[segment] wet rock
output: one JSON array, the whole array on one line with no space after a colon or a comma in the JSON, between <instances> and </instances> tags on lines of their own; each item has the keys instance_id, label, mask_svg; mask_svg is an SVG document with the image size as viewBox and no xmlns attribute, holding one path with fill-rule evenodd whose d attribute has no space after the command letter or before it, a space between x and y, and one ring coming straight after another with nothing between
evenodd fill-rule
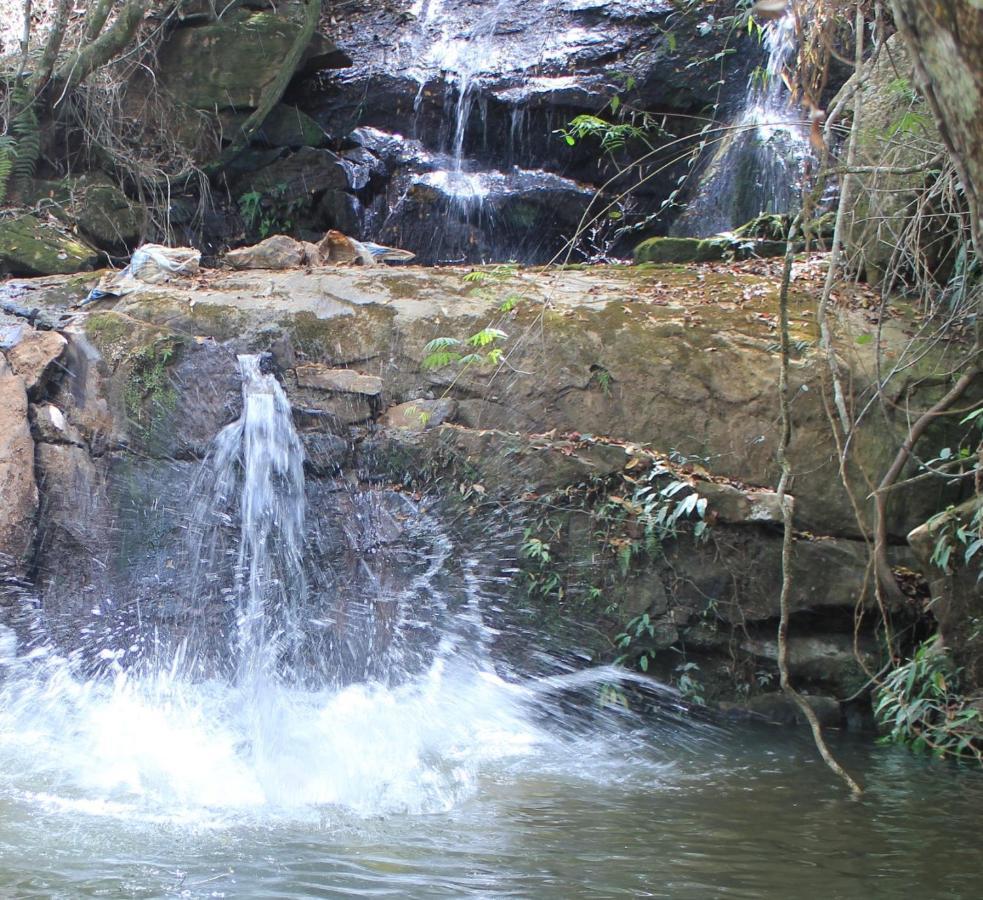
<instances>
[{"instance_id":1,"label":"wet rock","mask_svg":"<svg viewBox=\"0 0 983 900\"><path fill-rule=\"evenodd\" d=\"M94 268L100 259L98 251L54 224L44 221L33 215L22 215L17 217L0 219L0 270L5 270L13 275L32 276L76 273Z\"/></svg>"},{"instance_id":2,"label":"wet rock","mask_svg":"<svg viewBox=\"0 0 983 900\"><path fill-rule=\"evenodd\" d=\"M324 391L363 395L367 397L376 397L382 392L383 383L381 378L348 369L339 369L320 364L304 364L295 369L298 387Z\"/></svg>"},{"instance_id":3,"label":"wet rock","mask_svg":"<svg viewBox=\"0 0 983 900\"><path fill-rule=\"evenodd\" d=\"M406 429L412 431L423 431L440 425L453 417L457 409L457 402L449 397L440 399L411 401L388 408L380 420L380 424L390 427Z\"/></svg>"},{"instance_id":4,"label":"wet rock","mask_svg":"<svg viewBox=\"0 0 983 900\"><path fill-rule=\"evenodd\" d=\"M363 231L364 211L357 197L347 192L339 190L326 190L318 202L314 218L326 228L339 231L346 234L359 234Z\"/></svg>"},{"instance_id":5,"label":"wet rock","mask_svg":"<svg viewBox=\"0 0 983 900\"><path fill-rule=\"evenodd\" d=\"M165 454L178 457L189 456L199 458L204 456L215 437L222 428L239 417L242 409L242 389L237 359L233 352L211 341L183 347L176 364L168 372L169 383L174 392L174 409L168 416Z\"/></svg>"},{"instance_id":6,"label":"wet rock","mask_svg":"<svg viewBox=\"0 0 983 900\"><path fill-rule=\"evenodd\" d=\"M308 432L301 433L305 457L304 462L306 470L316 477L330 477L340 473L343 467L351 462L351 443L339 435L326 432Z\"/></svg>"},{"instance_id":7,"label":"wet rock","mask_svg":"<svg viewBox=\"0 0 983 900\"><path fill-rule=\"evenodd\" d=\"M20 376L30 397L35 400L42 392L53 368L67 345L66 339L59 333L52 331L37 331L29 328L16 345L6 352L8 362L14 373Z\"/></svg>"},{"instance_id":8,"label":"wet rock","mask_svg":"<svg viewBox=\"0 0 983 900\"><path fill-rule=\"evenodd\" d=\"M13 372L0 353L0 499L0 553L12 558L16 565L24 561L33 540L35 517L38 506L38 496L34 466L34 444L29 426L27 393L22 379Z\"/></svg>"},{"instance_id":9,"label":"wet rock","mask_svg":"<svg viewBox=\"0 0 983 900\"><path fill-rule=\"evenodd\" d=\"M39 405L31 405L30 412L32 431L36 441L40 443L66 443L84 447L84 442L80 432L68 422L63 412L56 405L49 403L44 403Z\"/></svg>"}]
</instances>

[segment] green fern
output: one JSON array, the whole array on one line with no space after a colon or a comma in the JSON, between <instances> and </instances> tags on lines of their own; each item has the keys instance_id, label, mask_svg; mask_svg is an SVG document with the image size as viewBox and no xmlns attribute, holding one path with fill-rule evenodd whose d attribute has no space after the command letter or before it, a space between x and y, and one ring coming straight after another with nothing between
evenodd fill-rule
<instances>
[{"instance_id":1,"label":"green fern","mask_svg":"<svg viewBox=\"0 0 983 900\"><path fill-rule=\"evenodd\" d=\"M0 206L4 203L7 194L7 190L16 157L16 147L13 138L7 135L4 135L0 137Z\"/></svg>"},{"instance_id":2,"label":"green fern","mask_svg":"<svg viewBox=\"0 0 983 900\"><path fill-rule=\"evenodd\" d=\"M14 111L10 121L10 132L16 142L15 156L7 185L14 187L33 177L37 163L41 153L41 131L40 122L34 109L32 100L23 87L17 85L12 92L11 98Z\"/></svg>"}]
</instances>

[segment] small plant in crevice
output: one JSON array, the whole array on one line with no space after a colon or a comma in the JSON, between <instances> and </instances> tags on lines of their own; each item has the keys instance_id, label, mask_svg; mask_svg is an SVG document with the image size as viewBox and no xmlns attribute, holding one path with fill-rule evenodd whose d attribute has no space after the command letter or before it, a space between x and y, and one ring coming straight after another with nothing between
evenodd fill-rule
<instances>
[{"instance_id":1,"label":"small plant in crevice","mask_svg":"<svg viewBox=\"0 0 983 900\"><path fill-rule=\"evenodd\" d=\"M885 732L880 742L902 744L916 751L975 761L983 765L983 712L961 695L960 672L942 645L939 636L935 635L919 646L910 660L892 670L884 679L875 692L874 714L878 723Z\"/></svg>"},{"instance_id":2,"label":"small plant in crevice","mask_svg":"<svg viewBox=\"0 0 983 900\"><path fill-rule=\"evenodd\" d=\"M131 357L131 369L123 390L123 400L128 417L143 433L146 439L153 439L168 416L174 411L177 401L177 393L169 377L167 370L181 343L170 338L163 338L135 352Z\"/></svg>"},{"instance_id":3,"label":"small plant in crevice","mask_svg":"<svg viewBox=\"0 0 983 900\"><path fill-rule=\"evenodd\" d=\"M562 580L555 566L549 543L536 536L532 527L527 527L524 531L522 543L520 547L520 557L524 561L523 572L526 593L530 598L546 600L552 598L562 601L565 593Z\"/></svg>"}]
</instances>

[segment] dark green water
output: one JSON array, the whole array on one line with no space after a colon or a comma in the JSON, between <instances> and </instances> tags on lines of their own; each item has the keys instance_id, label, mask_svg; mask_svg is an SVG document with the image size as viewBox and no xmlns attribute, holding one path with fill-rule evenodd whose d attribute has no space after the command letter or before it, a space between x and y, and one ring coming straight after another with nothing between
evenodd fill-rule
<instances>
[{"instance_id":1,"label":"dark green water","mask_svg":"<svg viewBox=\"0 0 983 900\"><path fill-rule=\"evenodd\" d=\"M149 897L493 897L976 898L983 895L983 774L854 741L835 742L845 762L867 783L866 797L854 802L822 766L805 736L768 728L686 729L663 725L649 730L565 738L478 765L474 782L447 808L432 812L359 812L331 803L287 810L260 806L245 811L175 805L162 809L75 795L70 802L49 790L58 778L38 771L25 781L6 773L0 799L0 896L7 898Z\"/></svg>"}]
</instances>

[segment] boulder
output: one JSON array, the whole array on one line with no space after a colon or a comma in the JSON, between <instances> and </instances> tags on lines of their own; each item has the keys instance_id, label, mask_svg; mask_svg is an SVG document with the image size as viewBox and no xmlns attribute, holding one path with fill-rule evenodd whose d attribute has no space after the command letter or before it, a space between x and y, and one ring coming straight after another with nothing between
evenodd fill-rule
<instances>
[{"instance_id":1,"label":"boulder","mask_svg":"<svg viewBox=\"0 0 983 900\"><path fill-rule=\"evenodd\" d=\"M303 201L322 191L331 190L346 191L349 187L349 171L339 156L329 150L303 146L296 152L276 159L257 171L247 175L240 180L238 189L243 193L252 192L282 204Z\"/></svg>"},{"instance_id":2,"label":"boulder","mask_svg":"<svg viewBox=\"0 0 983 900\"><path fill-rule=\"evenodd\" d=\"M177 101L198 109L211 110L231 107L252 108L257 106L264 92L281 74L282 63L300 33L303 11L299 5L284 4L282 13L265 10L237 10L217 21L194 27L178 28L171 33L158 52L157 75ZM328 58L325 45L319 47L322 59Z\"/></svg>"},{"instance_id":3,"label":"boulder","mask_svg":"<svg viewBox=\"0 0 983 900\"><path fill-rule=\"evenodd\" d=\"M450 398L433 399L414 400L394 406L387 410L381 419L380 424L390 427L406 429L410 431L423 431L440 425L454 416L458 402Z\"/></svg>"},{"instance_id":4,"label":"boulder","mask_svg":"<svg viewBox=\"0 0 983 900\"><path fill-rule=\"evenodd\" d=\"M133 246L140 238L145 218L143 209L131 200L105 176L96 174L63 179L59 181L35 181L31 201L43 203L57 218L76 229L98 248L115 251Z\"/></svg>"},{"instance_id":5,"label":"boulder","mask_svg":"<svg viewBox=\"0 0 983 900\"><path fill-rule=\"evenodd\" d=\"M254 141L274 147L287 147L291 148L308 147L320 147L325 143L327 136L324 131L312 118L295 107L278 103L267 117L254 137Z\"/></svg>"},{"instance_id":6,"label":"boulder","mask_svg":"<svg viewBox=\"0 0 983 900\"><path fill-rule=\"evenodd\" d=\"M257 244L232 250L227 253L224 258L225 262L235 269L284 269L299 268L308 262L308 250L304 243L284 235L274 235Z\"/></svg>"},{"instance_id":7,"label":"boulder","mask_svg":"<svg viewBox=\"0 0 983 900\"><path fill-rule=\"evenodd\" d=\"M857 165L878 170L853 177L853 193L846 204L848 229L845 234L846 248L855 266L874 284L880 281L891 264L903 233L910 225L912 212L919 192L930 178L927 163L942 150L942 142L931 112L922 96L916 89L913 67L900 34L894 34L886 41L873 67L864 74L859 93L861 100L860 134L857 144ZM951 246L938 233L936 220L932 218L925 243L934 257L929 263L938 263ZM917 171L907 174L893 174L890 169L912 169Z\"/></svg>"},{"instance_id":8,"label":"boulder","mask_svg":"<svg viewBox=\"0 0 983 900\"><path fill-rule=\"evenodd\" d=\"M53 331L39 331L31 329L26 331L16 345L7 351L7 359L13 372L21 378L29 395L34 399L41 393L55 363L64 351L68 341L60 334Z\"/></svg>"},{"instance_id":9,"label":"boulder","mask_svg":"<svg viewBox=\"0 0 983 900\"><path fill-rule=\"evenodd\" d=\"M29 426L27 393L22 379L13 371L0 353L0 499L0 553L14 560L15 565L23 561L31 545L38 503L38 494L34 468L34 444Z\"/></svg>"},{"instance_id":10,"label":"boulder","mask_svg":"<svg viewBox=\"0 0 983 900\"><path fill-rule=\"evenodd\" d=\"M94 268L99 260L99 252L80 239L72 235L63 227L29 214L0 220L0 271L5 270L15 276L37 276L76 273Z\"/></svg>"},{"instance_id":11,"label":"boulder","mask_svg":"<svg viewBox=\"0 0 983 900\"><path fill-rule=\"evenodd\" d=\"M336 369L323 364L312 363L299 366L295 369L298 387L308 388L320 391L357 394L369 397L376 397L381 394L383 386L382 379L376 376L368 375L349 369Z\"/></svg>"},{"instance_id":12,"label":"boulder","mask_svg":"<svg viewBox=\"0 0 983 900\"><path fill-rule=\"evenodd\" d=\"M718 261L728 258L740 260L752 257L772 257L784 255L786 247L784 240L732 237L728 233L707 238L679 237L656 237L647 239L634 248L634 262L639 263L685 263Z\"/></svg>"}]
</instances>

